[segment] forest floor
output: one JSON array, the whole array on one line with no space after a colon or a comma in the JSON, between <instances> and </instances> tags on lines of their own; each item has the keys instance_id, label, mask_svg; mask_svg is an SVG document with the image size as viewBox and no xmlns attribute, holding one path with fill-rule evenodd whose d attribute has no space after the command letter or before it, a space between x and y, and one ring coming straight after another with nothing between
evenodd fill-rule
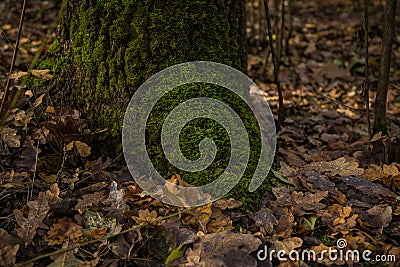
<instances>
[{"instance_id":1,"label":"forest floor","mask_svg":"<svg viewBox=\"0 0 400 267\"><path fill-rule=\"evenodd\" d=\"M126 167L118 165L116 160L105 156L97 158L90 154L98 136L86 136L87 142L71 141L63 149L61 143L73 139L82 123L77 111L65 107L57 117L49 97L16 83L10 92L22 92L10 115L1 127L0 154L0 266L26 265L33 266L166 266L216 266L400 266L400 168L398 146L392 143L392 138L400 136L400 28L398 22L394 42L388 104L389 135L375 134L369 141L362 85L364 81L365 58L361 31L363 19L362 5L352 6L350 1L294 1L292 35L283 54L280 77L284 94L285 120L278 134L277 166L272 192L267 192L255 212L240 210L241 203L233 199L221 199L212 204L189 210L164 205L142 192L132 179ZM58 6L51 1L29 1L13 77L24 76L37 52L42 48L45 53L54 35L47 35L57 16ZM277 110L278 99L275 85L271 82L273 69L265 42L257 41L254 26L249 24L248 74L264 92L274 114ZM17 35L21 7L12 1L2 1L0 5L1 36L0 41L0 88L3 93ZM376 91L382 28L382 7L380 1L375 1L370 13L369 80L370 102L373 103ZM315 251L317 259L288 259L288 252L293 257L307 250ZM32 69L29 74L44 80L52 78L51 73ZM286 255L273 255L271 262L264 248L270 251L285 251ZM360 254L359 262L351 256L356 251ZM337 250L330 259L327 252ZM255 24L264 19L256 16Z\"/></svg>"}]
</instances>

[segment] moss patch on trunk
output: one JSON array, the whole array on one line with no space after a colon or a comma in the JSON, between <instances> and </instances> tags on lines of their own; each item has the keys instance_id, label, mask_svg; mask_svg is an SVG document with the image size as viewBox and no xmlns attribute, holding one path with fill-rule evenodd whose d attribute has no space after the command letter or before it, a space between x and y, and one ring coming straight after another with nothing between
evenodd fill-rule
<instances>
[{"instance_id":1,"label":"moss patch on trunk","mask_svg":"<svg viewBox=\"0 0 400 267\"><path fill-rule=\"evenodd\" d=\"M121 151L121 129L125 110L133 94L144 81L159 71L176 64L196 60L211 61L226 64L244 72L246 68L244 22L243 14L244 6L243 1L222 0L204 1L185 1L181 0L169 1L134 0L67 0L65 4L58 36L50 50L51 61L42 61L39 67L50 67L56 75L56 86L52 93L58 104L71 106L81 111L91 124L92 129L109 129L108 136L102 148L105 153L117 153ZM201 185L213 180L223 171L229 161L230 151L229 139L222 127L212 120L202 119L196 120L188 124L181 134L181 149L186 157L193 160L199 157L198 143L207 136L217 142L218 149L217 158L206 170L193 174L181 172L169 164L162 152L160 141L160 131L163 121L173 107L189 98L201 96L214 98L229 104L244 121L250 138L251 148L250 162L243 178L230 195L242 201L254 204L268 187L267 183L248 196L248 184L258 162L260 142L259 130L252 114L245 103L230 93L221 93L210 85L191 84L183 86L166 95L153 111L147 127L148 152L157 170L166 177L179 172L185 180L195 185Z\"/></svg>"}]
</instances>

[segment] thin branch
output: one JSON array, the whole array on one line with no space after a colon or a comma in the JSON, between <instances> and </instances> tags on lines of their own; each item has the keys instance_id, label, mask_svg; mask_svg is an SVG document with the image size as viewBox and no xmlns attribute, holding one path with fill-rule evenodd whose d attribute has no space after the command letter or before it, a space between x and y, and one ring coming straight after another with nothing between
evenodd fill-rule
<instances>
[{"instance_id":1,"label":"thin branch","mask_svg":"<svg viewBox=\"0 0 400 267\"><path fill-rule=\"evenodd\" d=\"M12 73L15 63L18 51L20 39L21 37L23 24L26 11L26 6L27 0L24 0L19 23L18 35L14 49L12 60L10 67L10 69L8 75L10 75ZM5 101L7 97L8 91L10 84L10 78L7 78L7 80L3 97L0 108L0 114L3 114L3 112Z\"/></svg>"},{"instance_id":2,"label":"thin branch","mask_svg":"<svg viewBox=\"0 0 400 267\"><path fill-rule=\"evenodd\" d=\"M370 141L372 139L371 126L370 118L369 99L369 54L368 50L369 46L368 35L369 31L368 18L368 0L364 0L364 35L365 41L364 39L365 45L365 79L363 91L364 90L364 95L366 110L367 121L368 135Z\"/></svg>"},{"instance_id":3,"label":"thin branch","mask_svg":"<svg viewBox=\"0 0 400 267\"><path fill-rule=\"evenodd\" d=\"M152 220L152 221L145 224L140 225L136 225L132 227L115 234L113 234L103 237L85 242L66 248L57 250L53 252L45 254L40 255L25 262L16 265L16 267L25 266L29 264L48 257L57 255L86 246L95 243L110 239L136 230L146 226L152 225L153 224L173 217L184 213L194 209L198 207L190 207L192 208L187 208L163 217Z\"/></svg>"},{"instance_id":4,"label":"thin branch","mask_svg":"<svg viewBox=\"0 0 400 267\"><path fill-rule=\"evenodd\" d=\"M279 130L282 122L283 122L283 96L282 89L280 84L279 75L279 62L277 62L277 59L274 46L273 41L271 22L270 14L267 0L264 0L264 4L265 12L267 23L268 31L269 43L271 51L272 59L274 67L274 81L277 86L279 100L278 115L278 119L276 127L277 130Z\"/></svg>"},{"instance_id":5,"label":"thin branch","mask_svg":"<svg viewBox=\"0 0 400 267\"><path fill-rule=\"evenodd\" d=\"M327 95L325 95L317 91L315 88L319 88L313 83L313 92L322 97L328 99L333 102L337 103L337 104L342 106L346 108L360 113L360 115L365 114L365 110L364 109L360 109L354 108L338 100ZM385 118L388 120L396 123L400 123L400 121L395 119L389 118ZM371 117L375 117L378 115L374 114L370 114Z\"/></svg>"}]
</instances>

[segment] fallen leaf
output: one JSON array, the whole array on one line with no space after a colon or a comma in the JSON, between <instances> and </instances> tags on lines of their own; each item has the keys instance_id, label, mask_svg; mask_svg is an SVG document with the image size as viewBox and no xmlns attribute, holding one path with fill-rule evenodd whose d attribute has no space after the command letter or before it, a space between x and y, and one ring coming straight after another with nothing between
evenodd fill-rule
<instances>
[{"instance_id":1,"label":"fallen leaf","mask_svg":"<svg viewBox=\"0 0 400 267\"><path fill-rule=\"evenodd\" d=\"M74 145L75 145L76 148L78 153L83 157L86 157L90 155L91 153L91 147L86 144L86 143L79 141L75 141Z\"/></svg>"},{"instance_id":2,"label":"fallen leaf","mask_svg":"<svg viewBox=\"0 0 400 267\"><path fill-rule=\"evenodd\" d=\"M310 231L314 230L316 222L316 221L318 217L314 215L311 216L307 218L303 218L302 225L306 230Z\"/></svg>"},{"instance_id":3,"label":"fallen leaf","mask_svg":"<svg viewBox=\"0 0 400 267\"><path fill-rule=\"evenodd\" d=\"M148 209L144 209L146 210L139 210L138 214L140 215L138 216L132 216L133 219L140 225L148 223L156 223L156 220L160 219L162 217L158 217L157 212L154 210L150 212ZM158 220L157 224L161 223Z\"/></svg>"},{"instance_id":4,"label":"fallen leaf","mask_svg":"<svg viewBox=\"0 0 400 267\"><path fill-rule=\"evenodd\" d=\"M18 80L23 77L29 74L28 73L28 72L19 71L17 72L12 72L9 76L10 79L14 79Z\"/></svg>"},{"instance_id":5,"label":"fallen leaf","mask_svg":"<svg viewBox=\"0 0 400 267\"><path fill-rule=\"evenodd\" d=\"M90 206L99 204L100 203L105 199L105 191L100 191L92 194L86 194L82 196L82 199L78 199L78 203L76 204L75 209L79 214L83 214Z\"/></svg>"},{"instance_id":6,"label":"fallen leaf","mask_svg":"<svg viewBox=\"0 0 400 267\"><path fill-rule=\"evenodd\" d=\"M355 188L363 193L364 195L376 197L379 196L390 199L396 199L397 195L388 189L379 184L374 183L366 179L354 177L352 176L344 176L346 177L342 177L342 181L348 186L354 187Z\"/></svg>"},{"instance_id":7,"label":"fallen leaf","mask_svg":"<svg viewBox=\"0 0 400 267\"><path fill-rule=\"evenodd\" d=\"M6 143L8 147L13 148L19 147L20 146L20 142L21 136L17 135L17 130L6 127L7 128L3 128L0 135L2 140Z\"/></svg>"},{"instance_id":8,"label":"fallen leaf","mask_svg":"<svg viewBox=\"0 0 400 267\"><path fill-rule=\"evenodd\" d=\"M275 231L274 236L283 237L281 238L286 238L290 237L293 231L293 229L296 225L295 218L293 215L293 208L283 207L284 208L279 208L280 214L280 216L278 220L278 224L275 228Z\"/></svg>"},{"instance_id":9,"label":"fallen leaf","mask_svg":"<svg viewBox=\"0 0 400 267\"><path fill-rule=\"evenodd\" d=\"M28 171L33 172L35 171L37 166L38 154L40 153L40 149L33 145L35 141L32 141L30 136L27 136L25 142L24 140L23 148L24 148L22 152L21 151L20 159L17 164L18 167L22 167L27 169Z\"/></svg>"},{"instance_id":10,"label":"fallen leaf","mask_svg":"<svg viewBox=\"0 0 400 267\"><path fill-rule=\"evenodd\" d=\"M381 131L377 133L372 137L371 142L374 142L379 140L382 139L382 131Z\"/></svg>"},{"instance_id":11,"label":"fallen leaf","mask_svg":"<svg viewBox=\"0 0 400 267\"><path fill-rule=\"evenodd\" d=\"M131 250L131 246L129 244L122 235L119 235L116 239L116 240L109 243L108 246L110 249L118 258L123 259L129 259L129 255Z\"/></svg>"},{"instance_id":12,"label":"fallen leaf","mask_svg":"<svg viewBox=\"0 0 400 267\"><path fill-rule=\"evenodd\" d=\"M255 221L255 225L260 228L260 232L264 234L265 236L268 232L269 235L273 234L274 226L278 225L278 221L274 215L272 210L268 208L264 207L262 207L258 212L251 214L250 215L250 219L251 218Z\"/></svg>"},{"instance_id":13,"label":"fallen leaf","mask_svg":"<svg viewBox=\"0 0 400 267\"><path fill-rule=\"evenodd\" d=\"M364 212L360 212L363 221L367 222L369 225L378 228L383 228L389 226L389 224L392 220L392 210L391 206L387 205L377 205Z\"/></svg>"},{"instance_id":14,"label":"fallen leaf","mask_svg":"<svg viewBox=\"0 0 400 267\"><path fill-rule=\"evenodd\" d=\"M306 167L308 170L311 170L319 172L330 172L333 176L337 174L341 176L345 176L354 175L356 176L361 175L365 172L362 168L358 168L359 164L356 162L347 162L346 158L342 157L333 161L325 162L314 162L310 164Z\"/></svg>"},{"instance_id":15,"label":"fallen leaf","mask_svg":"<svg viewBox=\"0 0 400 267\"><path fill-rule=\"evenodd\" d=\"M234 233L226 231L228 232L217 233L205 235L198 241L193 244L193 249L190 249L186 254L186 262L184 266L202 267L217 266L229 266L248 267L257 266L257 260L252 256L248 254L258 249L261 244L260 240L252 235ZM173 261L170 265L174 266Z\"/></svg>"},{"instance_id":16,"label":"fallen leaf","mask_svg":"<svg viewBox=\"0 0 400 267\"><path fill-rule=\"evenodd\" d=\"M74 250L71 250L64 253L49 257L54 261L50 264L46 266L48 267L80 267L83 263L84 262L78 259L74 256ZM64 243L62 248L64 249L68 248L68 242Z\"/></svg>"},{"instance_id":17,"label":"fallen leaf","mask_svg":"<svg viewBox=\"0 0 400 267\"><path fill-rule=\"evenodd\" d=\"M227 198L222 198L213 203L213 207L217 207L221 209L222 210L230 209L234 209L239 207L243 205L243 203L239 201L232 198L226 199Z\"/></svg>"},{"instance_id":18,"label":"fallen leaf","mask_svg":"<svg viewBox=\"0 0 400 267\"><path fill-rule=\"evenodd\" d=\"M45 239L49 246L58 245L62 244L67 241L73 243L77 243L82 235L82 227L74 223L71 218L65 217L66 218L59 219L58 222L53 224L50 228Z\"/></svg>"},{"instance_id":19,"label":"fallen leaf","mask_svg":"<svg viewBox=\"0 0 400 267\"><path fill-rule=\"evenodd\" d=\"M17 224L21 227L16 230L19 237L21 237L24 241L26 246L30 244L36 234L37 228L42 228L46 229L48 228L42 221L46 216L50 208L47 201L44 193L40 192L37 200L28 202L27 205L29 208L28 218L24 217L22 211L18 210L14 210L15 219L16 219Z\"/></svg>"},{"instance_id":20,"label":"fallen leaf","mask_svg":"<svg viewBox=\"0 0 400 267\"><path fill-rule=\"evenodd\" d=\"M42 70L29 70L29 74L30 73L34 76L41 79L46 80L51 80L53 77L54 76L50 74L50 69L46 69Z\"/></svg>"},{"instance_id":21,"label":"fallen leaf","mask_svg":"<svg viewBox=\"0 0 400 267\"><path fill-rule=\"evenodd\" d=\"M8 234L6 230L0 228L0 266L14 266L16 261L16 255L19 249L20 245L15 242L11 242L16 238Z\"/></svg>"},{"instance_id":22,"label":"fallen leaf","mask_svg":"<svg viewBox=\"0 0 400 267\"><path fill-rule=\"evenodd\" d=\"M104 236L108 229L105 227L101 227L103 228L90 229L87 233L86 231L85 236L92 237L90 238L96 239L100 238Z\"/></svg>"},{"instance_id":23,"label":"fallen leaf","mask_svg":"<svg viewBox=\"0 0 400 267\"><path fill-rule=\"evenodd\" d=\"M342 208L344 209L339 210L339 216L333 220L333 226L335 226L339 224L344 224L346 220L347 217L350 216L352 209L350 206L346 206Z\"/></svg>"},{"instance_id":24,"label":"fallen leaf","mask_svg":"<svg viewBox=\"0 0 400 267\"><path fill-rule=\"evenodd\" d=\"M287 238L281 241L277 240L273 241L273 245L274 245L276 251L277 251L281 250L286 252L286 254L288 254L292 251L296 249L301 247L303 243L303 241L301 238L297 237L289 237L291 238Z\"/></svg>"},{"instance_id":25,"label":"fallen leaf","mask_svg":"<svg viewBox=\"0 0 400 267\"><path fill-rule=\"evenodd\" d=\"M202 229L202 231L206 231L206 226L207 224L210 220L212 213L212 203L201 206L200 206L182 215L182 223L187 225L190 224L194 225L199 224Z\"/></svg>"},{"instance_id":26,"label":"fallen leaf","mask_svg":"<svg viewBox=\"0 0 400 267\"><path fill-rule=\"evenodd\" d=\"M60 190L57 183L53 183L52 185L51 183L50 189L46 191L46 199L48 200L49 204L51 204L53 205L57 203L60 198L59 196Z\"/></svg>"},{"instance_id":27,"label":"fallen leaf","mask_svg":"<svg viewBox=\"0 0 400 267\"><path fill-rule=\"evenodd\" d=\"M43 99L46 94L44 93L40 95L35 101L32 107L33 109L37 107L42 103Z\"/></svg>"}]
</instances>

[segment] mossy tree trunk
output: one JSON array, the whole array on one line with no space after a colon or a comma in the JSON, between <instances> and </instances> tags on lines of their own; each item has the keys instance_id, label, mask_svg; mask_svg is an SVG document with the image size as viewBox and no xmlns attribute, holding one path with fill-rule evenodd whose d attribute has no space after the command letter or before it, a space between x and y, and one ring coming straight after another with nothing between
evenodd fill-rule
<instances>
[{"instance_id":1,"label":"mossy tree trunk","mask_svg":"<svg viewBox=\"0 0 400 267\"><path fill-rule=\"evenodd\" d=\"M199 60L213 61L226 64L241 70L245 70L246 63L244 45L244 1L230 0L195 1L183 0L116 0L66 0L57 41L63 58L58 60L63 65L57 90L63 104L76 107L92 122L94 128L108 128L115 141L120 144L119 138L125 109L134 92L145 80L166 67L185 62Z\"/></svg>"},{"instance_id":2,"label":"mossy tree trunk","mask_svg":"<svg viewBox=\"0 0 400 267\"><path fill-rule=\"evenodd\" d=\"M109 135L103 147L118 153L122 151L121 142L121 129L125 110L131 98L143 82L154 74L172 65L192 61L212 61L225 64L245 72L246 68L245 41L244 0L83 0L64 0L59 33L50 50L53 59L47 67L51 67L56 76L52 97L61 105L74 107L82 112L82 116L91 122L92 129L109 129ZM202 119L188 125L183 131L182 152L187 158L194 160L199 156L198 144L205 136L217 141L218 153L215 161L208 168L193 175L177 170L165 159L160 142L160 125L173 106L190 98L202 96L216 98L238 107L239 112L249 132L251 151L250 158L244 177L230 194L241 200L255 204L266 187L260 187L257 194L246 196L250 178L256 167L260 153L260 133L253 115L249 115L249 108L242 103L238 105L239 97L217 92L204 85L194 84L179 89L167 97L171 104L158 104L147 123L146 129L149 133L146 142L153 165L165 178L179 172L185 180L196 185L208 183L220 175L229 162L230 150L230 142L223 128L210 120Z\"/></svg>"}]
</instances>

